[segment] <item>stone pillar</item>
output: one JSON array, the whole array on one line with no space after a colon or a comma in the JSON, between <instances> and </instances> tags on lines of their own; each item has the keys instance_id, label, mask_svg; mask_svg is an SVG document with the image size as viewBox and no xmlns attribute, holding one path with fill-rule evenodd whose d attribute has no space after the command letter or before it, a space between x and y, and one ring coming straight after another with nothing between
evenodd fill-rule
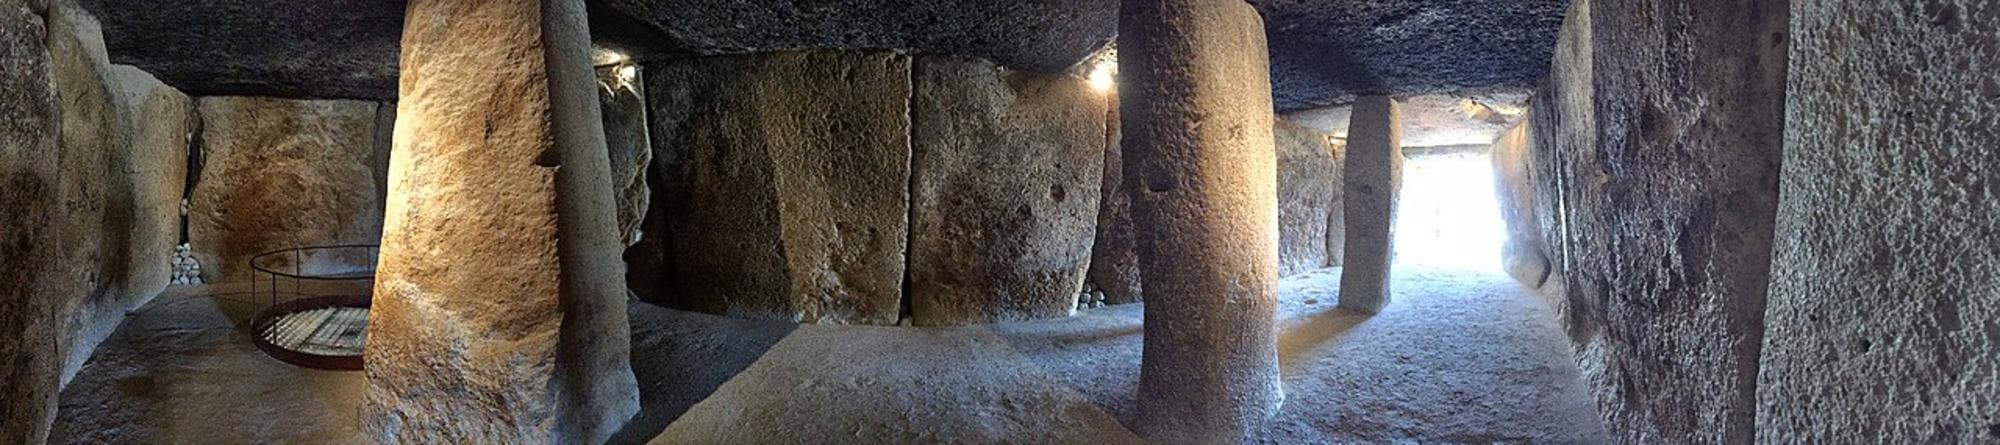
<instances>
[{"instance_id":1,"label":"stone pillar","mask_svg":"<svg viewBox=\"0 0 2000 445\"><path fill-rule=\"evenodd\" d=\"M1338 307L1371 314L1381 311L1390 300L1390 272L1393 262L1394 229L1401 181L1400 112L1394 100L1385 96L1367 96L1358 99L1353 108L1344 167L1345 252Z\"/></svg>"},{"instance_id":2,"label":"stone pillar","mask_svg":"<svg viewBox=\"0 0 2000 445\"><path fill-rule=\"evenodd\" d=\"M8 358L0 367L0 443L44 443L56 410L62 361L57 354L57 318L49 308L56 304L56 276L66 265L53 260L61 250L62 225L56 223L62 214L60 157L61 115L47 39L48 29L40 11L13 1L0 1L0 117L0 175L0 300L0 357Z\"/></svg>"},{"instance_id":3,"label":"stone pillar","mask_svg":"<svg viewBox=\"0 0 2000 445\"><path fill-rule=\"evenodd\" d=\"M410 2L402 49L402 84L391 165L389 198L366 355L368 388L363 409L363 425L369 436L382 443L602 443L637 410L637 393L628 360L628 329L612 191L581 0L418 0Z\"/></svg>"},{"instance_id":4,"label":"stone pillar","mask_svg":"<svg viewBox=\"0 0 2000 445\"><path fill-rule=\"evenodd\" d=\"M1168 443L1232 443L1244 440L1282 405L1273 323L1277 277L1278 236L1273 111L1264 28L1257 10L1238 0L1125 0L1120 20L1121 93L1127 184L1133 199L1141 275L1145 291L1144 350L1140 383L1138 432L1154 441Z\"/></svg>"}]
</instances>

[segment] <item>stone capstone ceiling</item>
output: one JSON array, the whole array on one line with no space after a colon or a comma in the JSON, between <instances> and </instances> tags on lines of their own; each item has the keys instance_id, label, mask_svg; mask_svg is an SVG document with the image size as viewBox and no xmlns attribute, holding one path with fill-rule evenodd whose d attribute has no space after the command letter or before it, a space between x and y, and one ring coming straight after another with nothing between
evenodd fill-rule
<instances>
[{"instance_id":1,"label":"stone capstone ceiling","mask_svg":"<svg viewBox=\"0 0 2000 445\"><path fill-rule=\"evenodd\" d=\"M1115 38L1117 0L809 0L775 1L701 0L590 0L591 25L598 44L643 60L809 48L893 49L979 56L1020 70L1062 71L1083 60ZM1350 102L1358 94L1414 94L1527 88L1547 72L1566 0L1252 0L1264 15L1272 53L1272 78L1278 111L1292 111ZM194 95L255 95L388 100L396 97L398 52L404 0L80 0L100 17L113 62L135 65Z\"/></svg>"},{"instance_id":2,"label":"stone capstone ceiling","mask_svg":"<svg viewBox=\"0 0 2000 445\"><path fill-rule=\"evenodd\" d=\"M392 99L397 95L399 46L405 6L404 0L80 0L83 5L100 19L112 62L136 66L193 96L247 95L312 98Z\"/></svg>"},{"instance_id":3,"label":"stone capstone ceiling","mask_svg":"<svg viewBox=\"0 0 2000 445\"><path fill-rule=\"evenodd\" d=\"M1553 59L1554 46L1569 0L1250 0L1264 13L1271 54L1272 79L1276 107L1283 112L1351 102L1357 94L1387 94L1402 95L1528 88L1547 73Z\"/></svg>"}]
</instances>

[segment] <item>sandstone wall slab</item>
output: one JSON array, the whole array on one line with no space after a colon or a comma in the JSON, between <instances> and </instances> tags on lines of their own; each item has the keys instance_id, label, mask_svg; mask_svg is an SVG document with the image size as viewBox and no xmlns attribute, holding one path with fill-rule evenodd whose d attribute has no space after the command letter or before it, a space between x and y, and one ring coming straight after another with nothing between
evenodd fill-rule
<instances>
[{"instance_id":1,"label":"sandstone wall slab","mask_svg":"<svg viewBox=\"0 0 2000 445\"><path fill-rule=\"evenodd\" d=\"M1132 222L1130 190L1125 172L1122 150L1122 138L1118 96L1115 91L1107 93L1106 140L1097 231L1092 244L1090 265L1087 274L1087 286L1105 295L1105 304L1124 304L1141 302L1142 287L1136 251L1135 227Z\"/></svg>"},{"instance_id":2,"label":"sandstone wall slab","mask_svg":"<svg viewBox=\"0 0 2000 445\"><path fill-rule=\"evenodd\" d=\"M1342 164L1344 160L1344 146L1334 143L1324 134L1284 119L1276 119L1273 132L1276 141L1278 198L1280 231L1279 252L1280 276L1287 276L1327 267L1340 265L1345 243Z\"/></svg>"},{"instance_id":3,"label":"sandstone wall slab","mask_svg":"<svg viewBox=\"0 0 2000 445\"><path fill-rule=\"evenodd\" d=\"M58 324L48 307L54 306L61 236L61 133L60 110L47 38L49 29L43 17L19 2L0 2L0 117L0 166L0 242L7 253L0 256L0 357L10 358L0 369L0 443L42 443L46 438L55 412L62 360L58 358L55 341Z\"/></svg>"},{"instance_id":4,"label":"sandstone wall slab","mask_svg":"<svg viewBox=\"0 0 2000 445\"><path fill-rule=\"evenodd\" d=\"M1784 104L1787 1L1578 2L1562 45L1589 45L1587 52L1559 48L1564 60L1590 59L1588 66L1558 65L1555 99L1538 105L1535 131L1553 131L1557 146L1546 147L1556 168L1561 211L1560 272L1565 320L1578 347L1580 370L1595 393L1609 430L1623 442L1749 442L1754 431L1756 379L1775 214Z\"/></svg>"},{"instance_id":5,"label":"sandstone wall slab","mask_svg":"<svg viewBox=\"0 0 2000 445\"><path fill-rule=\"evenodd\" d=\"M1080 78L1065 75L1013 72L981 60L951 57L920 57L913 63L911 213L908 293L915 325L959 325L1069 316L1075 310L1090 256L1089 249L1096 230L1105 139L1104 98Z\"/></svg>"},{"instance_id":6,"label":"sandstone wall slab","mask_svg":"<svg viewBox=\"0 0 2000 445\"><path fill-rule=\"evenodd\" d=\"M2000 443L2000 218L2000 82L2000 5L1976 1L1896 2L1825 0L1793 3L1791 13L1792 45L1780 198L1757 398L1757 441L1765 443L1829 443L1862 440L1892 443Z\"/></svg>"},{"instance_id":7,"label":"sandstone wall slab","mask_svg":"<svg viewBox=\"0 0 2000 445\"><path fill-rule=\"evenodd\" d=\"M676 307L754 318L830 323L893 324L900 318L908 226L910 59L895 53L819 51L692 59L647 65L648 103L655 155L652 214L643 230L648 234L627 256L632 286L644 299Z\"/></svg>"},{"instance_id":8,"label":"sandstone wall slab","mask_svg":"<svg viewBox=\"0 0 2000 445\"><path fill-rule=\"evenodd\" d=\"M349 244L376 244L380 238L382 217L375 167L374 125L377 119L377 103L345 100L317 101L245 97L206 97L196 101L201 120L200 147L204 164L190 199L189 236L195 256L203 266L205 282L239 282L250 278L249 258L265 252L296 247ZM327 266L366 267L365 259L357 259L352 264Z\"/></svg>"}]
</instances>

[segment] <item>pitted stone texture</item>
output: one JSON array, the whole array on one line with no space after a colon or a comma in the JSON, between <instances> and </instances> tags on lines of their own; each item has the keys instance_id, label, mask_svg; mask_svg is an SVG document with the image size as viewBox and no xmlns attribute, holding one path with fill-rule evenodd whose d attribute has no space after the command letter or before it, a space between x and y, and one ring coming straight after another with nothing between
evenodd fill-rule
<instances>
[{"instance_id":1,"label":"pitted stone texture","mask_svg":"<svg viewBox=\"0 0 2000 445\"><path fill-rule=\"evenodd\" d=\"M126 291L120 302L125 308L136 308L169 286L174 270L174 256L180 243L182 222L180 208L187 186L188 153L191 133L197 124L193 99L137 68L118 65L112 67L110 74L115 91L114 100L121 116L121 129L124 143L120 144L119 164L130 179L131 224L126 228Z\"/></svg>"},{"instance_id":2,"label":"pitted stone texture","mask_svg":"<svg viewBox=\"0 0 2000 445\"><path fill-rule=\"evenodd\" d=\"M1393 250L1403 161L1399 106L1393 99L1385 96L1369 96L1356 101L1343 166L1343 187L1344 249L1339 307L1366 313L1378 312L1391 300L1390 277L1394 256Z\"/></svg>"},{"instance_id":3,"label":"pitted stone texture","mask_svg":"<svg viewBox=\"0 0 2000 445\"><path fill-rule=\"evenodd\" d=\"M627 17L646 34L658 37L643 44L641 52L687 53L712 55L826 48L865 49L909 49L917 52L981 57L1015 69L1051 73L1060 72L1085 59L1116 35L1117 0L1042 0L997 2L938 0L850 0L838 2L728 2L693 0L606 0L603 7ZM612 24L601 18L593 18L593 29Z\"/></svg>"},{"instance_id":4,"label":"pitted stone texture","mask_svg":"<svg viewBox=\"0 0 2000 445\"><path fill-rule=\"evenodd\" d=\"M2000 443L2000 249L2000 150L2000 33L2000 4L1977 1L1887 2L1824 0L1792 4L1792 42L1781 195L1758 395L1757 440L1769 443L1829 443L1864 439L1889 443Z\"/></svg>"},{"instance_id":5,"label":"pitted stone texture","mask_svg":"<svg viewBox=\"0 0 2000 445\"><path fill-rule=\"evenodd\" d=\"M633 288L645 299L675 307L752 318L813 322L892 325L899 321L908 230L910 59L899 54L823 51L688 59L647 66L647 90L655 152L654 203L644 230L647 235L627 256Z\"/></svg>"},{"instance_id":6,"label":"pitted stone texture","mask_svg":"<svg viewBox=\"0 0 2000 445\"><path fill-rule=\"evenodd\" d=\"M1342 164L1344 160L1344 146L1335 144L1324 134L1283 119L1277 119L1273 132L1276 145L1278 176L1277 181L1280 231L1279 254L1281 276L1288 276L1341 264L1344 241Z\"/></svg>"},{"instance_id":7,"label":"pitted stone texture","mask_svg":"<svg viewBox=\"0 0 2000 445\"><path fill-rule=\"evenodd\" d=\"M0 0L0 117L0 166L0 249L6 252L0 256L0 356L9 359L0 369L0 443L43 443L55 413L62 360L57 354L55 339L60 325L50 309L59 298L54 292L60 270L70 265L59 264L57 256L63 249L61 182L61 111L48 44L48 28L44 19L19 1Z\"/></svg>"},{"instance_id":8,"label":"pitted stone texture","mask_svg":"<svg viewBox=\"0 0 2000 445\"><path fill-rule=\"evenodd\" d=\"M1589 67L1559 66L1557 71L1591 70L1588 94L1562 90L1552 105L1558 122L1536 131L1595 132L1587 137L1561 136L1552 151L1559 162L1567 256L1564 277L1566 323L1578 345L1580 369L1596 394L1611 433L1623 442L1692 442L1747 443L1753 438L1759 344L1762 340L1783 132L1787 12L1784 0L1580 2L1572 25L1589 28ZM1589 123L1572 120L1571 106L1595 109Z\"/></svg>"},{"instance_id":9,"label":"pitted stone texture","mask_svg":"<svg viewBox=\"0 0 2000 445\"><path fill-rule=\"evenodd\" d=\"M977 59L926 56L915 58L911 106L912 148L909 295L914 324L922 326L977 324L1069 316L1075 311L1087 268L1098 212L1105 138L1105 99L1082 79L1066 75L1014 72Z\"/></svg>"},{"instance_id":10,"label":"pitted stone texture","mask_svg":"<svg viewBox=\"0 0 2000 445\"><path fill-rule=\"evenodd\" d=\"M1506 226L1507 239L1502 247L1502 265L1508 274L1530 288L1540 288L1549 276L1550 264L1546 247L1535 211L1537 181L1550 180L1533 176L1531 165L1536 162L1528 134L1529 128L1525 122L1509 130L1492 144L1491 157L1495 169L1496 191L1500 199L1499 208L1501 217Z\"/></svg>"},{"instance_id":11,"label":"pitted stone texture","mask_svg":"<svg viewBox=\"0 0 2000 445\"><path fill-rule=\"evenodd\" d=\"M642 235L640 228L650 203L651 194L647 184L647 173L652 162L653 152L647 126L642 75L635 66L601 68L597 70L599 84L598 94L611 170L611 182L616 194L617 220L622 241L627 246L634 244ZM621 77L620 69L630 69L632 78Z\"/></svg>"},{"instance_id":12,"label":"pitted stone texture","mask_svg":"<svg viewBox=\"0 0 2000 445\"><path fill-rule=\"evenodd\" d=\"M1125 179L1122 149L1121 122L1117 92L1106 92L1106 138L1100 202L1097 218L1097 229L1091 248L1091 258L1086 281L1087 287L1101 294L1104 304L1125 304L1141 302L1142 286L1136 249L1135 228L1132 221L1131 195ZM1089 299L1095 303L1100 298L1094 293Z\"/></svg>"},{"instance_id":13,"label":"pitted stone texture","mask_svg":"<svg viewBox=\"0 0 2000 445\"><path fill-rule=\"evenodd\" d=\"M1406 0L1372 1L1264 0L1255 2L1269 22L1271 69L1278 110L1289 111L1348 103L1363 95L1409 95L1485 89L1527 88L1546 74L1567 0Z\"/></svg>"},{"instance_id":14,"label":"pitted stone texture","mask_svg":"<svg viewBox=\"0 0 2000 445\"><path fill-rule=\"evenodd\" d=\"M1276 158L1264 26L1255 9L1243 2L1207 0L1125 0L1120 15L1121 97L1127 182L1133 192L1139 258L1146 292L1144 351L1138 394L1140 416L1135 429L1148 439L1166 443L1236 443L1253 436L1283 403L1273 322L1278 275Z\"/></svg>"},{"instance_id":15,"label":"pitted stone texture","mask_svg":"<svg viewBox=\"0 0 2000 445\"><path fill-rule=\"evenodd\" d=\"M408 62L391 167L393 178L365 354L367 387L361 413L363 432L380 443L603 443L637 411L636 385L629 364L629 337L609 165L589 61L581 0L494 2L479 0L417 0L411 3L404 58Z\"/></svg>"},{"instance_id":16,"label":"pitted stone texture","mask_svg":"<svg viewBox=\"0 0 2000 445\"><path fill-rule=\"evenodd\" d=\"M261 253L299 247L377 243L383 227L372 157L377 103L354 101L312 101L241 97L210 97L197 100L201 122L202 169L190 199L189 236L196 257L203 266L205 282L240 282L251 278L250 258ZM366 267L368 258L355 258L338 265L307 265L303 267Z\"/></svg>"},{"instance_id":17,"label":"pitted stone texture","mask_svg":"<svg viewBox=\"0 0 2000 445\"><path fill-rule=\"evenodd\" d=\"M164 2L145 0L82 0L105 21L105 35L115 62L139 67L158 76L168 83L197 96L261 96L390 100L396 97L399 31L404 19L405 0L318 0L307 2L275 2L264 0L196 0Z\"/></svg>"}]
</instances>

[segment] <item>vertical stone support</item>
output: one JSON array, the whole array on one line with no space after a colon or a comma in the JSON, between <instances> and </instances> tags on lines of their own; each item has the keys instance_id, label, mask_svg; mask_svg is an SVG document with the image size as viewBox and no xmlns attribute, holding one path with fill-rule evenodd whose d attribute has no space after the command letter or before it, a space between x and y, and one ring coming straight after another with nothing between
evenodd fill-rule
<instances>
[{"instance_id":1,"label":"vertical stone support","mask_svg":"<svg viewBox=\"0 0 2000 445\"><path fill-rule=\"evenodd\" d=\"M1393 244L1398 198L1401 182L1400 111L1393 99L1385 96L1369 96L1358 99L1353 108L1346 157L1344 161L1344 182L1345 252L1338 307L1371 314L1381 311L1390 301L1390 272L1393 262Z\"/></svg>"},{"instance_id":2,"label":"vertical stone support","mask_svg":"<svg viewBox=\"0 0 2000 445\"><path fill-rule=\"evenodd\" d=\"M1242 441L1283 404L1272 326L1277 278L1278 233L1273 115L1264 29L1260 16L1249 4L1234 0L1125 0L1120 18L1121 90L1127 182L1133 201L1141 275L1146 299L1144 350L1139 393L1141 434L1162 443L1230 443Z\"/></svg>"},{"instance_id":3,"label":"vertical stone support","mask_svg":"<svg viewBox=\"0 0 2000 445\"><path fill-rule=\"evenodd\" d=\"M39 12L16 0L0 0L0 117L0 174L0 356L8 359L0 365L0 443L45 443L55 411L61 360L57 354L57 321L50 308L57 300L54 290L59 264L51 260L61 249L62 226L56 223L61 214L60 149L61 124L58 98L47 40L48 27Z\"/></svg>"},{"instance_id":4,"label":"vertical stone support","mask_svg":"<svg viewBox=\"0 0 2000 445\"><path fill-rule=\"evenodd\" d=\"M402 84L391 165L389 200L370 327L363 423L368 435L383 443L602 443L637 410L637 393L628 360L628 329L608 161L589 60L582 0L417 0L410 3L402 47Z\"/></svg>"}]
</instances>

